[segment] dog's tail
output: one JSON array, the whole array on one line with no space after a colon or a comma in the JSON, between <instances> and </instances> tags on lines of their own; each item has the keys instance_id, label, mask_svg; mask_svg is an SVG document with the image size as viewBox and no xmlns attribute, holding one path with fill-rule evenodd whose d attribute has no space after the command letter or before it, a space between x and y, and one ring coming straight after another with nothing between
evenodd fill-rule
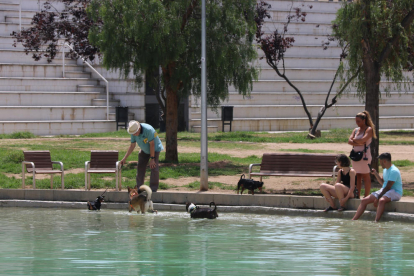
<instances>
[{"instance_id":1,"label":"dog's tail","mask_svg":"<svg viewBox=\"0 0 414 276\"><path fill-rule=\"evenodd\" d=\"M240 178L240 180L244 178L245 178L245 174L242 174Z\"/></svg>"},{"instance_id":2,"label":"dog's tail","mask_svg":"<svg viewBox=\"0 0 414 276\"><path fill-rule=\"evenodd\" d=\"M215 203L216 202L211 202L210 205L210 209L211 207L214 203L214 207L213 211L216 211L217 207Z\"/></svg>"},{"instance_id":3,"label":"dog's tail","mask_svg":"<svg viewBox=\"0 0 414 276\"><path fill-rule=\"evenodd\" d=\"M152 190L146 185L141 185L138 190L138 193L146 192L147 194L147 199L148 201L151 200L152 194Z\"/></svg>"}]
</instances>

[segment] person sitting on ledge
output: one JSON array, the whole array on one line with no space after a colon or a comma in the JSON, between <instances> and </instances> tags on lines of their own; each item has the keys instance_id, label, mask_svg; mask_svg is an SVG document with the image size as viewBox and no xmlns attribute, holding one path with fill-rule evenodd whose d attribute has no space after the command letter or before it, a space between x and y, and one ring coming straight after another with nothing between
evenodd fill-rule
<instances>
[{"instance_id":1,"label":"person sitting on ledge","mask_svg":"<svg viewBox=\"0 0 414 276\"><path fill-rule=\"evenodd\" d=\"M372 193L370 196L363 199L360 204L355 215L352 220L358 220L364 212L368 204L373 203L377 210L375 222L379 221L383 213L385 208L385 204L391 201L397 201L401 199L403 192L401 175L399 170L391 162L391 153L382 153L379 157L381 167L383 168L383 177L381 177L375 169L371 169L371 173L375 176L379 183L383 184L382 188L377 191Z\"/></svg>"},{"instance_id":2,"label":"person sitting on ledge","mask_svg":"<svg viewBox=\"0 0 414 276\"><path fill-rule=\"evenodd\" d=\"M323 211L326 212L333 210L336 210L336 206L332 197L339 199L340 207L337 211L345 211L345 204L348 200L350 198L358 197L358 193L357 189L355 185L356 181L356 174L355 170L350 168L350 161L348 157L343 154L338 154L335 161L340 170L338 172L336 183L334 186L326 183L321 184L320 189L326 200L330 205L330 206Z\"/></svg>"}]
</instances>

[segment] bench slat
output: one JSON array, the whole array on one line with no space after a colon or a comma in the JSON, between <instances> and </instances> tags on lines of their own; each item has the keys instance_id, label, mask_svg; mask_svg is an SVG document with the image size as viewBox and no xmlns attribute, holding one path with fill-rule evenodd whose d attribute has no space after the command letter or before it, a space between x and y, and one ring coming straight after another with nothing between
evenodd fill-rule
<instances>
[{"instance_id":1,"label":"bench slat","mask_svg":"<svg viewBox=\"0 0 414 276\"><path fill-rule=\"evenodd\" d=\"M282 176L315 177L319 177L332 176L332 171L335 164L335 159L336 155L331 154L306 154L284 153L264 153L260 167L260 172L251 172L250 175L259 176Z\"/></svg>"},{"instance_id":2,"label":"bench slat","mask_svg":"<svg viewBox=\"0 0 414 276\"><path fill-rule=\"evenodd\" d=\"M24 155L24 161L33 162L35 166L37 172L37 169L48 169L52 170L53 168L51 158L50 151L23 151ZM28 164L26 166L27 170L33 167L31 166L33 165Z\"/></svg>"}]
</instances>

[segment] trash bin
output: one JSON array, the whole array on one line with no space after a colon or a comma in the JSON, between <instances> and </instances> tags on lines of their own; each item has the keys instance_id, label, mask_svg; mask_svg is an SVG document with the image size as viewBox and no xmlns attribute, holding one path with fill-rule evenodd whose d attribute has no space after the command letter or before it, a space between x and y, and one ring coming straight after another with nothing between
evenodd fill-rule
<instances>
[{"instance_id":1,"label":"trash bin","mask_svg":"<svg viewBox=\"0 0 414 276\"><path fill-rule=\"evenodd\" d=\"M222 123L222 130L224 133L224 127L225 125L229 125L230 127L230 133L231 131L231 127L233 119L233 106L223 106L221 107L222 111L221 115ZM229 123L224 123L227 122Z\"/></svg>"},{"instance_id":2,"label":"trash bin","mask_svg":"<svg viewBox=\"0 0 414 276\"><path fill-rule=\"evenodd\" d=\"M128 120L128 107L124 107L118 106L116 108L116 126L118 131L118 127L124 127L125 129L127 128Z\"/></svg>"}]
</instances>

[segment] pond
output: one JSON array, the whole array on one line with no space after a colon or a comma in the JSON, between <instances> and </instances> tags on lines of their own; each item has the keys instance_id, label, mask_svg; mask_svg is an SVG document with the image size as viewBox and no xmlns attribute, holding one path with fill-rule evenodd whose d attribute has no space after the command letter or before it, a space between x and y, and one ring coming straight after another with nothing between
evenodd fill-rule
<instances>
[{"instance_id":1,"label":"pond","mask_svg":"<svg viewBox=\"0 0 414 276\"><path fill-rule=\"evenodd\" d=\"M185 212L164 212L142 215L125 211L105 209L99 212L68 209L0 208L0 275L255 275L346 275L353 274L376 275L393 275L412 274L414 267L414 229L412 224L388 221L379 223L328 218L230 213L219 213L220 217L215 220L192 220Z\"/></svg>"}]
</instances>

